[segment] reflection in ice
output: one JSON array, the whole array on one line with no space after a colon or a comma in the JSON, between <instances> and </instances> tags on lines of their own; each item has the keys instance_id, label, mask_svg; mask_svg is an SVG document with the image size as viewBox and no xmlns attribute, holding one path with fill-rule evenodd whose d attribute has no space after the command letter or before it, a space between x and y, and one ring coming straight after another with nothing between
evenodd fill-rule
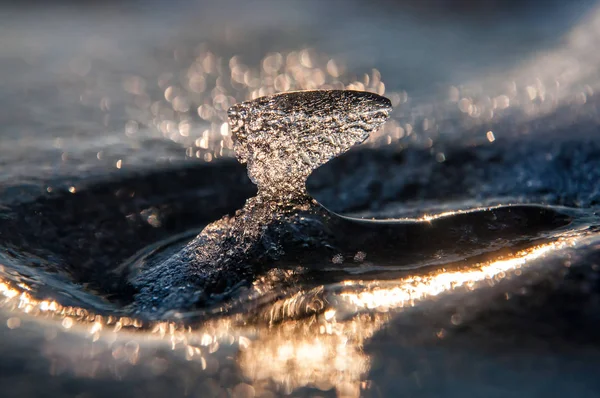
<instances>
[{"instance_id":1,"label":"reflection in ice","mask_svg":"<svg viewBox=\"0 0 600 398\"><path fill-rule=\"evenodd\" d=\"M326 315L315 319L310 322L287 322L271 329L262 331L261 338L252 342L240 352L239 362L244 374L254 382L271 381L280 386L287 394L300 387L311 386L323 390L336 389L341 396L359 396L361 383L369 369L369 358L362 350L363 343L385 324L387 316L379 315L359 315L348 321L337 322L335 318L327 319Z\"/></svg>"},{"instance_id":2,"label":"reflection in ice","mask_svg":"<svg viewBox=\"0 0 600 398\"><path fill-rule=\"evenodd\" d=\"M393 312L411 307L440 295L492 286L504 279L518 276L547 256L557 255L565 249L586 243L581 233L570 233L553 241L520 251L511 256L488 261L460 270L438 270L387 281L345 281L336 286L298 293L250 313L228 315L196 325L185 325L179 322L160 322L150 323L128 317L102 316L81 308L62 306L54 301L36 300L24 289L5 281L0 284L3 307L11 310L14 315L6 322L9 329L16 329L33 314L39 320L47 317L60 319L60 328L84 336L108 350L111 358L96 363L95 374L110 371L117 363L138 364L151 357L156 343L166 342L173 351L196 363L210 376L226 356L234 355L236 367L257 392L272 388L281 393L289 393L299 388L308 386L324 390L335 388L339 396L357 397L367 385L365 378L370 366L369 357L362 350L365 343L391 319ZM83 355L73 347L73 355L70 359L72 368L83 367L94 358ZM268 323L254 321L261 319L271 319Z\"/></svg>"},{"instance_id":3,"label":"reflection in ice","mask_svg":"<svg viewBox=\"0 0 600 398\"><path fill-rule=\"evenodd\" d=\"M407 277L399 281L389 282L375 282L367 283L359 293L342 293L341 297L345 299L358 308L372 309L382 311L413 306L420 301L456 289L465 288L472 291L481 282L493 284L509 276L511 271L519 276L521 268L529 262L554 251L562 249L572 244L572 241L559 241L541 245L516 253L513 258L490 261L465 270L455 271L448 271L444 270L430 274Z\"/></svg>"}]
</instances>

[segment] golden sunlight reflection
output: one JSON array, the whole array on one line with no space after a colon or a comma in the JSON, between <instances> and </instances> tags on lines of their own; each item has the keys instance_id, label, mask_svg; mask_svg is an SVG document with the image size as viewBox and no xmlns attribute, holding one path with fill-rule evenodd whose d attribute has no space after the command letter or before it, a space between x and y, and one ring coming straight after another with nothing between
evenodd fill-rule
<instances>
[{"instance_id":1,"label":"golden sunlight reflection","mask_svg":"<svg viewBox=\"0 0 600 398\"><path fill-rule=\"evenodd\" d=\"M345 299L350 303L360 308L375 309L379 311L401 308L408 306L413 306L419 301L459 288L465 288L472 291L479 283L493 284L509 276L511 271L519 276L521 268L529 262L547 254L571 245L571 241L558 241L541 245L519 252L512 258L495 260L462 270L454 271L441 270L431 274L407 277L397 281L389 282L374 282L366 284L365 289L357 293L342 293L341 297Z\"/></svg>"},{"instance_id":2,"label":"golden sunlight reflection","mask_svg":"<svg viewBox=\"0 0 600 398\"><path fill-rule=\"evenodd\" d=\"M305 320L279 322L270 327L257 330L257 338L246 345L240 352L240 364L246 376L255 381L271 380L277 382L288 393L300 387L311 386L324 390L334 387L340 396L359 396L361 389L366 387L364 378L369 369L369 359L362 350L363 345L379 330L384 327L392 315L389 311L412 307L420 301L463 287L469 290L491 285L511 275L521 275L521 269L529 263L546 255L575 244L575 239L567 238L518 252L511 258L494 260L459 271L438 271L422 276L411 276L392 281L368 282L349 281L342 284L345 288L326 297L332 307ZM297 309L293 309L299 297L295 296L279 304L291 314L297 314ZM312 303L303 303L307 307L314 307ZM316 298L321 304L323 298Z\"/></svg>"},{"instance_id":3,"label":"golden sunlight reflection","mask_svg":"<svg viewBox=\"0 0 600 398\"><path fill-rule=\"evenodd\" d=\"M368 315L363 314L346 321L336 321L335 317L328 320L323 316L312 318L309 322L299 321L286 322L276 327L262 330L258 338L240 350L239 363L245 375L256 383L268 381L275 382L287 395L300 387L311 386L321 390L328 390L335 388L339 396L358 397L363 386L364 377L369 370L370 364L368 356L362 351L363 343L388 322L388 317L383 314Z\"/></svg>"},{"instance_id":4,"label":"golden sunlight reflection","mask_svg":"<svg viewBox=\"0 0 600 398\"><path fill-rule=\"evenodd\" d=\"M538 245L518 252L507 258L499 258L459 270L439 270L389 281L347 281L330 291L319 290L319 294L301 292L273 304L257 315L237 314L210 320L194 327L175 322L146 322L126 316L102 316L82 308L64 306L55 301L35 299L31 293L6 280L0 282L1 305L12 314L7 322L7 328L18 329L27 317L59 319L59 329L84 336L94 342L105 342L112 351L112 359L134 365L138 362L151 341L167 342L172 351L182 353L188 361L195 361L204 370L212 372L218 367L221 347L234 347L236 365L245 379L252 382L252 388L257 394L274 388L278 393L290 393L299 388L308 386L323 390L336 389L338 396L356 397L369 385L365 379L370 367L368 357L362 350L365 343L390 320L392 312L415 306L421 301L454 291L470 291L495 284L514 275L520 275L525 267L545 256L580 243L580 235L566 235L552 242ZM272 319L272 308L285 308L288 315ZM77 366L86 358L77 354L72 366ZM262 324L251 319L272 320ZM303 307L305 316L301 316Z\"/></svg>"}]
</instances>

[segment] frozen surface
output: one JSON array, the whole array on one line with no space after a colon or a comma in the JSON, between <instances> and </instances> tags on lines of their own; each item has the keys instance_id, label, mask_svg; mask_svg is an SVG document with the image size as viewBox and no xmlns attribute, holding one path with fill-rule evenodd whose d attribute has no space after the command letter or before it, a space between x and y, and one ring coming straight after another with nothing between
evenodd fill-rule
<instances>
[{"instance_id":1,"label":"frozen surface","mask_svg":"<svg viewBox=\"0 0 600 398\"><path fill-rule=\"evenodd\" d=\"M105 397L274 396L597 396L600 386L594 372L599 366L598 165L599 14L595 2L467 2L379 2L264 1L104 3L97 7L71 2L65 7L8 9L0 14L0 153L1 373L1 396ZM309 178L308 192L337 213L368 218L408 218L420 228L403 230L401 242L393 242L384 221L370 235L341 222L326 239L336 244L328 250L299 250L268 264L254 283L231 290L231 297L216 297L209 309L171 314L176 321L155 322L129 312L137 290L124 275L125 265L142 266L150 257L173 254L224 213L232 217L257 190L235 157L227 110L232 104L296 89L362 90L389 97L394 110L387 122L361 145L320 168ZM310 213L297 213L310 229Z\"/></svg>"}]
</instances>

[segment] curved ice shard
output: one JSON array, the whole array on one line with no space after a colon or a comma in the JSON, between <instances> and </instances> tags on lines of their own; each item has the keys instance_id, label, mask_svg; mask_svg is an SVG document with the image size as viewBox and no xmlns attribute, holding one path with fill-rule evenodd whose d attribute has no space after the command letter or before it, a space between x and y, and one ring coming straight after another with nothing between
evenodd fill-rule
<instances>
[{"instance_id":1,"label":"curved ice shard","mask_svg":"<svg viewBox=\"0 0 600 398\"><path fill-rule=\"evenodd\" d=\"M287 199L306 194L305 186L306 180L313 170L346 151L354 145L362 142L386 121L392 109L390 102L387 98L368 92L333 90L290 92L264 97L238 104L229 109L229 122L233 136L235 152L242 163L247 163L249 177L258 187L259 195Z\"/></svg>"},{"instance_id":2,"label":"curved ice shard","mask_svg":"<svg viewBox=\"0 0 600 398\"><path fill-rule=\"evenodd\" d=\"M131 282L140 290L136 297L136 309L147 313L154 312L160 316L171 310L188 310L202 304L206 305L223 300L242 286L250 284L256 275L284 256L298 257L297 247L304 252L329 246L333 238L327 224L330 214L310 198L306 192L305 183L312 171L332 158L346 151L352 146L365 140L369 134L383 124L391 111L390 100L375 94L355 91L323 90L278 94L239 104L228 110L238 159L247 163L249 176L258 185L258 195L248 200L243 208L237 211L234 217L225 217L209 225L192 241L170 258L143 271Z\"/></svg>"}]
</instances>

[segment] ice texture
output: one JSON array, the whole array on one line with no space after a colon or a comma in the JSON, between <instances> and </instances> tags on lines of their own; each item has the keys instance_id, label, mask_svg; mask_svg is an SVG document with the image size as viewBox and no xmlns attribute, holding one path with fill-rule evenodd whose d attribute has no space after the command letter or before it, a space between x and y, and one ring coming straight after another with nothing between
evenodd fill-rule
<instances>
[{"instance_id":1,"label":"ice texture","mask_svg":"<svg viewBox=\"0 0 600 398\"><path fill-rule=\"evenodd\" d=\"M232 217L227 216L209 225L194 239L172 257L141 272L132 282L138 289L135 306L138 311L162 316L172 311L186 310L220 301L227 297L239 287L250 284L256 275L286 254L287 248L302 247L304 251L328 246L332 238L326 224L331 215L308 196L305 186L306 180L313 170L365 139L385 122L391 111L390 101L382 96L367 92L331 90L320 90L284 93L260 98L233 106L229 111L230 124L235 144L234 148L239 160L247 163L249 177L258 187L258 195L247 200L245 206Z\"/></svg>"},{"instance_id":2,"label":"ice texture","mask_svg":"<svg viewBox=\"0 0 600 398\"><path fill-rule=\"evenodd\" d=\"M320 90L310 91L289 92L260 98L235 105L228 110L229 122L234 141L234 149L239 160L247 164L249 177L258 186L259 195L289 199L306 193L305 186L306 180L313 170L357 144L362 142L386 121L391 111L391 102L387 99L374 93L343 90Z\"/></svg>"}]
</instances>

